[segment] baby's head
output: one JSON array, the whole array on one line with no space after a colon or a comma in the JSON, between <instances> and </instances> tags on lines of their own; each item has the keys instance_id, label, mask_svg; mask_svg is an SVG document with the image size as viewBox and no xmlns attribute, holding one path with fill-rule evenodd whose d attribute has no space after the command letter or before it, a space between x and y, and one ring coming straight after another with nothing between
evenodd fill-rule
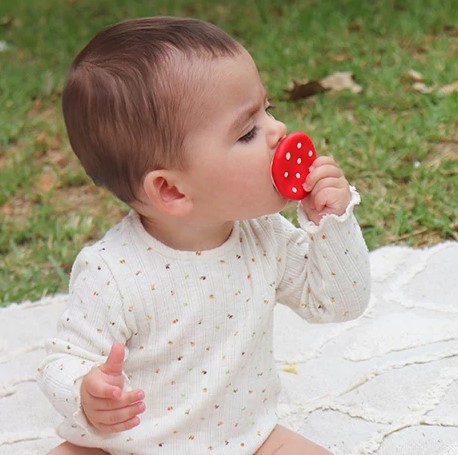
<instances>
[{"instance_id":1,"label":"baby's head","mask_svg":"<svg viewBox=\"0 0 458 455\"><path fill-rule=\"evenodd\" d=\"M211 76L205 71L206 63L222 57L234 57L245 51L241 45L219 28L201 20L165 17L153 17L126 21L107 28L96 35L79 54L72 64L63 94L63 111L68 134L72 147L86 171L96 184L107 188L123 201L130 203L137 199L138 191L145 175L151 170L171 167L186 168L187 158L184 152L184 141L199 113L193 108L205 88L204 79Z\"/></svg>"}]
</instances>

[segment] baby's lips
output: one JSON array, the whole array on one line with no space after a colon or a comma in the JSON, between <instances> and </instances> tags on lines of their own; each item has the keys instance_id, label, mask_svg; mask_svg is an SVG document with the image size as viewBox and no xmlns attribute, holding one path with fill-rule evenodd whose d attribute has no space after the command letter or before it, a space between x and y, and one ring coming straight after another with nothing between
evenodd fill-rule
<instances>
[{"instance_id":1,"label":"baby's lips","mask_svg":"<svg viewBox=\"0 0 458 455\"><path fill-rule=\"evenodd\" d=\"M310 171L309 169L313 162L317 157L315 148L313 143L309 136L302 132L293 132L285 137L280 143L274 155L271 165L271 174L274 185L278 192L285 198L295 200L301 200L309 194L304 190L303 185Z\"/></svg>"}]
</instances>

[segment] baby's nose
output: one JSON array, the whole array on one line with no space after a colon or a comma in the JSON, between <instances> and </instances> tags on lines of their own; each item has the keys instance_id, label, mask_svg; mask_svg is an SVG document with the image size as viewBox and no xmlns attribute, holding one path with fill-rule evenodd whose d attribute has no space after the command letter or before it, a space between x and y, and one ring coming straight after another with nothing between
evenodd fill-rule
<instances>
[{"instance_id":1,"label":"baby's nose","mask_svg":"<svg viewBox=\"0 0 458 455\"><path fill-rule=\"evenodd\" d=\"M269 136L268 135L269 141L269 146L272 150L276 150L281 141L285 138L287 130L287 129L286 125L282 122L275 119L272 119L274 123L273 122Z\"/></svg>"}]
</instances>

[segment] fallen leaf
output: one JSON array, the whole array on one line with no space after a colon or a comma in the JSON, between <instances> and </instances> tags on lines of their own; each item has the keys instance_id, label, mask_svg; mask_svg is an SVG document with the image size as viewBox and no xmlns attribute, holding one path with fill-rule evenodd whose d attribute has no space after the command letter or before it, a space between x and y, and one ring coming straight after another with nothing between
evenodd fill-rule
<instances>
[{"instance_id":1,"label":"fallen leaf","mask_svg":"<svg viewBox=\"0 0 458 455\"><path fill-rule=\"evenodd\" d=\"M39 186L42 192L47 192L53 187L54 183L54 177L49 174L44 174L40 177Z\"/></svg>"},{"instance_id":2,"label":"fallen leaf","mask_svg":"<svg viewBox=\"0 0 458 455\"><path fill-rule=\"evenodd\" d=\"M52 93L55 88L55 83L54 78L51 72L47 72L44 76L44 80L42 88L43 93L45 97L49 97Z\"/></svg>"},{"instance_id":3,"label":"fallen leaf","mask_svg":"<svg viewBox=\"0 0 458 455\"><path fill-rule=\"evenodd\" d=\"M311 81L304 83L298 83L297 81L293 81L293 88L284 90L289 94L289 99L292 101L297 101L297 100L310 97L322 92L326 91L327 89L323 87L319 81Z\"/></svg>"},{"instance_id":4,"label":"fallen leaf","mask_svg":"<svg viewBox=\"0 0 458 455\"><path fill-rule=\"evenodd\" d=\"M303 83L298 83L297 81L293 81L293 87L285 90L289 95L289 99L292 101L310 97L329 90L333 90L337 91L347 89L351 90L354 93L360 93L363 89L361 86L355 83L352 72L338 72L330 75L319 81L314 80Z\"/></svg>"},{"instance_id":5,"label":"fallen leaf","mask_svg":"<svg viewBox=\"0 0 458 455\"><path fill-rule=\"evenodd\" d=\"M458 81L456 81L454 82L441 87L437 91L438 94L443 96L448 95L452 94L450 93L458 92Z\"/></svg>"},{"instance_id":6,"label":"fallen leaf","mask_svg":"<svg viewBox=\"0 0 458 455\"><path fill-rule=\"evenodd\" d=\"M9 26L13 24L14 20L14 18L9 16L5 16L5 17L0 18L0 26Z\"/></svg>"},{"instance_id":7,"label":"fallen leaf","mask_svg":"<svg viewBox=\"0 0 458 455\"><path fill-rule=\"evenodd\" d=\"M458 123L455 129L450 136L445 137L441 137L440 141L435 145L433 149L433 153L428 154L425 160L425 164L429 167L436 169L440 167L443 163L447 161L452 162L458 164ZM456 168L456 164L454 167Z\"/></svg>"},{"instance_id":8,"label":"fallen leaf","mask_svg":"<svg viewBox=\"0 0 458 455\"><path fill-rule=\"evenodd\" d=\"M456 27L450 26L446 26L445 29L445 31L453 37L458 37L458 28Z\"/></svg>"},{"instance_id":9,"label":"fallen leaf","mask_svg":"<svg viewBox=\"0 0 458 455\"><path fill-rule=\"evenodd\" d=\"M411 70L413 69L407 71L406 75L408 79L414 82L424 82L424 78L422 74L415 70Z\"/></svg>"},{"instance_id":10,"label":"fallen leaf","mask_svg":"<svg viewBox=\"0 0 458 455\"><path fill-rule=\"evenodd\" d=\"M357 32L361 31L362 27L361 23L359 22L355 22L350 24L349 23L348 30L352 31L356 31Z\"/></svg>"},{"instance_id":11,"label":"fallen leaf","mask_svg":"<svg viewBox=\"0 0 458 455\"><path fill-rule=\"evenodd\" d=\"M4 216L17 217L23 217L31 215L32 206L31 202L26 199L22 195L8 201L4 204L2 208L2 212Z\"/></svg>"},{"instance_id":12,"label":"fallen leaf","mask_svg":"<svg viewBox=\"0 0 458 455\"><path fill-rule=\"evenodd\" d=\"M36 138L36 142L41 144L45 144L47 141L47 137L45 133L41 132L42 133L37 134Z\"/></svg>"},{"instance_id":13,"label":"fallen leaf","mask_svg":"<svg viewBox=\"0 0 458 455\"><path fill-rule=\"evenodd\" d=\"M413 82L412 87L415 90L421 93L428 94L433 93L433 92L441 96L446 96L456 92L458 92L458 81L445 85L441 87L437 88L437 86L429 86L425 84L424 79L422 74L414 70L408 70L405 76Z\"/></svg>"},{"instance_id":14,"label":"fallen leaf","mask_svg":"<svg viewBox=\"0 0 458 455\"><path fill-rule=\"evenodd\" d=\"M351 60L352 57L351 54L344 52L340 52L336 54L330 54L329 57L338 62L342 62Z\"/></svg>"},{"instance_id":15,"label":"fallen leaf","mask_svg":"<svg viewBox=\"0 0 458 455\"><path fill-rule=\"evenodd\" d=\"M412 85L413 89L421 93L427 94L432 93L434 89L433 88L428 86L423 82L417 82Z\"/></svg>"},{"instance_id":16,"label":"fallen leaf","mask_svg":"<svg viewBox=\"0 0 458 455\"><path fill-rule=\"evenodd\" d=\"M363 90L361 86L355 83L352 72L338 72L324 78L320 81L322 86L326 89L331 90L341 90L348 89L355 93L359 93Z\"/></svg>"}]
</instances>

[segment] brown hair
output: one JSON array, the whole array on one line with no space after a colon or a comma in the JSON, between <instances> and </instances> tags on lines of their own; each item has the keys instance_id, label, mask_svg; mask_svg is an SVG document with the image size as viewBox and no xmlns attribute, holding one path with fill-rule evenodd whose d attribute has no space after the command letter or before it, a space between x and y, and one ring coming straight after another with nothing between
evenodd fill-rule
<instances>
[{"instance_id":1,"label":"brown hair","mask_svg":"<svg viewBox=\"0 0 458 455\"><path fill-rule=\"evenodd\" d=\"M186 162L183 151L183 146L186 133L186 115L190 112L192 81L192 62L236 55L241 52L241 46L233 39L218 27L198 19L165 17L152 17L124 21L107 28L98 33L77 56L71 66L63 94L63 113L71 146L88 174L97 185L104 186L122 200L128 203L136 200L136 193L147 172L154 169L173 166L184 167Z\"/></svg>"}]
</instances>

